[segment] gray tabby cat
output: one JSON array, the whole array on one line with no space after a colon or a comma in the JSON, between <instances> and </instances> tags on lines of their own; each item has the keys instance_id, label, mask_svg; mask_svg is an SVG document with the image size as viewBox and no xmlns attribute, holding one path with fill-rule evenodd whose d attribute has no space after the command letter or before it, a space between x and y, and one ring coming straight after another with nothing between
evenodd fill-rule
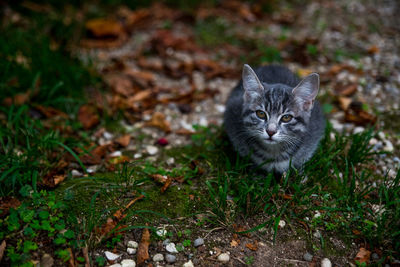
<instances>
[{"instance_id":1,"label":"gray tabby cat","mask_svg":"<svg viewBox=\"0 0 400 267\"><path fill-rule=\"evenodd\" d=\"M296 169L301 169L302 165L311 158L317 147L320 140L324 134L325 122L320 106L315 100L319 89L319 75L315 73L309 75L301 81L287 68L280 66L266 66L258 68L254 71L249 65L245 64L243 69L242 78L237 87L234 88L227 102L224 117L224 123L226 131L235 148L241 156L249 155L253 162L260 166L263 170L280 174L289 169L289 164Z\"/></svg>"}]
</instances>

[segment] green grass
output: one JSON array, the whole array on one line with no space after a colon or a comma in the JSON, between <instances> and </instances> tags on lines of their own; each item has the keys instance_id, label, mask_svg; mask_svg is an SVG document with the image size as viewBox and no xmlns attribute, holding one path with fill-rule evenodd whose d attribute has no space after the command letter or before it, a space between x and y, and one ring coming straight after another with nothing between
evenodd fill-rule
<instances>
[{"instance_id":1,"label":"green grass","mask_svg":"<svg viewBox=\"0 0 400 267\"><path fill-rule=\"evenodd\" d=\"M322 232L325 238L338 235L344 240L348 242L355 239L364 239L372 248L385 247L385 253L394 254L399 251L400 245L399 239L400 231L400 170L394 180L384 176L377 176L370 168L374 161L375 154L368 142L375 135L371 130L358 134L346 136L335 133L334 141L329 138L332 129L328 128L325 137L315 155L306 165L303 172L289 171L279 181L275 180L272 174L261 175L248 167L248 160L228 155L235 155L231 150L225 136L216 129L207 129L201 134L194 137L194 145L185 150L191 157L201 159L212 167L208 177L215 177L206 181L209 193L208 199L210 216L209 221L215 224L226 226L229 230L238 215L252 216L261 214L269 219L249 230L254 231L263 227L268 227L278 231L279 220L284 220L296 225L295 221L302 221L310 226L311 232L318 230ZM325 249L325 242L321 239L320 248ZM380 212L375 212L372 207L380 207ZM314 216L318 210L320 217ZM374 188L373 183L378 184Z\"/></svg>"}]
</instances>

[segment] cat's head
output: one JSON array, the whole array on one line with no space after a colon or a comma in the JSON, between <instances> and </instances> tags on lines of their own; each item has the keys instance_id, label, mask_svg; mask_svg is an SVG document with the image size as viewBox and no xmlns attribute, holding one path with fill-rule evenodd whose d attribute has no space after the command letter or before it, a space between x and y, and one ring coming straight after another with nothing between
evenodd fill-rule
<instances>
[{"instance_id":1,"label":"cat's head","mask_svg":"<svg viewBox=\"0 0 400 267\"><path fill-rule=\"evenodd\" d=\"M306 77L294 88L283 84L268 84L260 82L257 76L250 66L246 64L243 69L242 78L244 91L243 122L247 131L251 131L255 137L264 141L268 144L291 143L297 143L302 135L307 132L307 125L310 121L312 108L319 89L319 75L315 73L311 74Z\"/></svg>"}]
</instances>

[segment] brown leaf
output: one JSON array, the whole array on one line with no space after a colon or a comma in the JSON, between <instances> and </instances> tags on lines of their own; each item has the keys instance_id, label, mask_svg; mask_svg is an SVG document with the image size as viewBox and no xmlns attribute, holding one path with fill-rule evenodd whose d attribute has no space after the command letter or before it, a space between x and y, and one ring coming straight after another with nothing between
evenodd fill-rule
<instances>
[{"instance_id":1,"label":"brown leaf","mask_svg":"<svg viewBox=\"0 0 400 267\"><path fill-rule=\"evenodd\" d=\"M57 116L63 118L67 119L68 117L69 116L65 113L55 108L51 107L38 105L34 105L34 108L44 115L44 116L48 118L57 117Z\"/></svg>"},{"instance_id":2,"label":"brown leaf","mask_svg":"<svg viewBox=\"0 0 400 267\"><path fill-rule=\"evenodd\" d=\"M149 176L155 180L155 181L159 183L164 184L167 182L168 178L169 177L159 174L153 174Z\"/></svg>"},{"instance_id":3,"label":"brown leaf","mask_svg":"<svg viewBox=\"0 0 400 267\"><path fill-rule=\"evenodd\" d=\"M109 162L114 165L121 164L121 163L130 162L131 159L127 156L123 155L122 156L116 157L109 159Z\"/></svg>"},{"instance_id":4,"label":"brown leaf","mask_svg":"<svg viewBox=\"0 0 400 267\"><path fill-rule=\"evenodd\" d=\"M95 107L91 105L86 104L81 106L78 112L78 119L82 125L84 129L86 129L87 130L92 128L99 124L100 120L99 121L99 116Z\"/></svg>"},{"instance_id":5,"label":"brown leaf","mask_svg":"<svg viewBox=\"0 0 400 267\"><path fill-rule=\"evenodd\" d=\"M257 240L252 243L248 243L244 245L249 249L253 251L257 251L258 249L258 242Z\"/></svg>"},{"instance_id":6,"label":"brown leaf","mask_svg":"<svg viewBox=\"0 0 400 267\"><path fill-rule=\"evenodd\" d=\"M0 218L6 217L5 216L9 214L9 209L11 208L15 209L21 205L21 203L17 198L8 196L6 197L4 197L0 198Z\"/></svg>"},{"instance_id":7,"label":"brown leaf","mask_svg":"<svg viewBox=\"0 0 400 267\"><path fill-rule=\"evenodd\" d=\"M143 101L143 100L147 99L152 95L152 91L147 89L148 90L144 90L140 91L131 97L128 98L128 102L130 105L134 105L135 102Z\"/></svg>"},{"instance_id":8,"label":"brown leaf","mask_svg":"<svg viewBox=\"0 0 400 267\"><path fill-rule=\"evenodd\" d=\"M135 89L133 84L130 78L125 75L111 75L106 78L106 81L110 86L114 92L123 96L128 97L134 94L136 90Z\"/></svg>"},{"instance_id":9,"label":"brown leaf","mask_svg":"<svg viewBox=\"0 0 400 267\"><path fill-rule=\"evenodd\" d=\"M190 163L189 168L193 170L196 170L197 167L197 174L201 175L204 174L205 170L200 166L199 165L199 161L197 160L192 160Z\"/></svg>"},{"instance_id":10,"label":"brown leaf","mask_svg":"<svg viewBox=\"0 0 400 267\"><path fill-rule=\"evenodd\" d=\"M165 119L165 115L163 113L159 112L154 112L152 117L150 121L145 124L147 126L156 127L166 132L167 133L171 132L171 130L170 123Z\"/></svg>"},{"instance_id":11,"label":"brown leaf","mask_svg":"<svg viewBox=\"0 0 400 267\"><path fill-rule=\"evenodd\" d=\"M98 39L100 40L94 39L84 39L80 41L80 46L87 48L110 48L119 47L123 45L126 41L127 40L127 36L125 35L121 35L119 38L115 39Z\"/></svg>"},{"instance_id":12,"label":"brown leaf","mask_svg":"<svg viewBox=\"0 0 400 267\"><path fill-rule=\"evenodd\" d=\"M240 244L239 243L236 239L232 239L231 243L230 241L230 246L232 247L236 247Z\"/></svg>"},{"instance_id":13,"label":"brown leaf","mask_svg":"<svg viewBox=\"0 0 400 267\"><path fill-rule=\"evenodd\" d=\"M344 87L335 88L339 95L348 97L349 96L353 95L357 90L357 84L351 84L347 86L343 88Z\"/></svg>"},{"instance_id":14,"label":"brown leaf","mask_svg":"<svg viewBox=\"0 0 400 267\"><path fill-rule=\"evenodd\" d=\"M359 251L356 256L354 260L360 263L364 263L368 264L370 259L371 252L367 250L364 248L360 248Z\"/></svg>"},{"instance_id":15,"label":"brown leaf","mask_svg":"<svg viewBox=\"0 0 400 267\"><path fill-rule=\"evenodd\" d=\"M235 232L238 232L236 233L241 234L247 237L251 237L250 233L241 233L239 232L243 232L247 230L249 230L244 227L245 226L234 224L233 227Z\"/></svg>"},{"instance_id":16,"label":"brown leaf","mask_svg":"<svg viewBox=\"0 0 400 267\"><path fill-rule=\"evenodd\" d=\"M369 47L367 51L367 52L371 54L375 54L379 52L379 47L375 45L373 45Z\"/></svg>"},{"instance_id":17,"label":"brown leaf","mask_svg":"<svg viewBox=\"0 0 400 267\"><path fill-rule=\"evenodd\" d=\"M194 132L184 128L182 128L175 131L175 133L179 135L192 135L196 133Z\"/></svg>"},{"instance_id":18,"label":"brown leaf","mask_svg":"<svg viewBox=\"0 0 400 267\"><path fill-rule=\"evenodd\" d=\"M167 180L164 184L160 191L162 192L160 193L164 193L168 188L171 184L173 180L174 179L168 178L167 179Z\"/></svg>"},{"instance_id":19,"label":"brown leaf","mask_svg":"<svg viewBox=\"0 0 400 267\"><path fill-rule=\"evenodd\" d=\"M340 108L345 111L348 110L349 107L352 101L352 99L347 97L341 97L341 95L338 99Z\"/></svg>"},{"instance_id":20,"label":"brown leaf","mask_svg":"<svg viewBox=\"0 0 400 267\"><path fill-rule=\"evenodd\" d=\"M97 19L92 19L86 22L85 26L89 33L95 37L98 38L117 37L124 34L124 30L121 24L117 21L113 19L95 18Z\"/></svg>"},{"instance_id":21,"label":"brown leaf","mask_svg":"<svg viewBox=\"0 0 400 267\"><path fill-rule=\"evenodd\" d=\"M0 246L0 263L3 257L4 252L6 247L6 240L3 240Z\"/></svg>"},{"instance_id":22,"label":"brown leaf","mask_svg":"<svg viewBox=\"0 0 400 267\"><path fill-rule=\"evenodd\" d=\"M63 181L64 181L67 176L64 174L62 175L56 175L53 177L54 183L55 187L56 186Z\"/></svg>"},{"instance_id":23,"label":"brown leaf","mask_svg":"<svg viewBox=\"0 0 400 267\"><path fill-rule=\"evenodd\" d=\"M132 137L128 134L121 136L116 139L115 142L121 146L123 147L127 147L129 145L131 138Z\"/></svg>"},{"instance_id":24,"label":"brown leaf","mask_svg":"<svg viewBox=\"0 0 400 267\"><path fill-rule=\"evenodd\" d=\"M137 253L137 263L138 265L143 264L148 258L149 260L149 254L148 250L150 243L150 233L148 228L144 228L142 233L142 237L140 242L139 245Z\"/></svg>"},{"instance_id":25,"label":"brown leaf","mask_svg":"<svg viewBox=\"0 0 400 267\"><path fill-rule=\"evenodd\" d=\"M154 80L154 75L152 72L146 71L139 71L130 69L126 69L124 72L125 74L129 76L142 87L145 88L148 86L152 85L152 84Z\"/></svg>"}]
</instances>

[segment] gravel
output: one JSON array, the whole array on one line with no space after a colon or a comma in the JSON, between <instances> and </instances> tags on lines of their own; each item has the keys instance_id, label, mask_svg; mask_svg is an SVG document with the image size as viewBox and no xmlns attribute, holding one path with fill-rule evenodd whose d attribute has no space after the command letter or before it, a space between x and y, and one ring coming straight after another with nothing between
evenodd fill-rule
<instances>
[{"instance_id":1,"label":"gravel","mask_svg":"<svg viewBox=\"0 0 400 267\"><path fill-rule=\"evenodd\" d=\"M130 259L125 259L121 261L121 266L124 267L134 267L136 266L136 262L134 260Z\"/></svg>"},{"instance_id":2,"label":"gravel","mask_svg":"<svg viewBox=\"0 0 400 267\"><path fill-rule=\"evenodd\" d=\"M174 243L170 243L166 245L166 250L170 253L178 253L177 249L176 248Z\"/></svg>"},{"instance_id":3,"label":"gravel","mask_svg":"<svg viewBox=\"0 0 400 267\"><path fill-rule=\"evenodd\" d=\"M129 255L133 255L136 254L137 250L138 249L133 248L129 248L128 246L127 251L127 252Z\"/></svg>"},{"instance_id":4,"label":"gravel","mask_svg":"<svg viewBox=\"0 0 400 267\"><path fill-rule=\"evenodd\" d=\"M127 247L129 248L133 248L137 249L138 247L138 243L135 241L128 241Z\"/></svg>"},{"instance_id":5,"label":"gravel","mask_svg":"<svg viewBox=\"0 0 400 267\"><path fill-rule=\"evenodd\" d=\"M332 267L332 265L331 261L327 258L323 258L321 262L321 267Z\"/></svg>"},{"instance_id":6,"label":"gravel","mask_svg":"<svg viewBox=\"0 0 400 267\"><path fill-rule=\"evenodd\" d=\"M194 267L194 265L192 261L190 259L189 261L184 263L183 266L184 267Z\"/></svg>"},{"instance_id":7,"label":"gravel","mask_svg":"<svg viewBox=\"0 0 400 267\"><path fill-rule=\"evenodd\" d=\"M153 261L155 262L159 262L164 260L164 258L163 254L159 253L157 255L156 253L153 257Z\"/></svg>"},{"instance_id":8,"label":"gravel","mask_svg":"<svg viewBox=\"0 0 400 267\"><path fill-rule=\"evenodd\" d=\"M175 263L176 261L176 256L175 256L171 254L166 254L165 258L166 260L166 262L171 263Z\"/></svg>"},{"instance_id":9,"label":"gravel","mask_svg":"<svg viewBox=\"0 0 400 267\"><path fill-rule=\"evenodd\" d=\"M194 246L197 247L198 247L204 244L204 239L202 238L197 238L194 242Z\"/></svg>"},{"instance_id":10,"label":"gravel","mask_svg":"<svg viewBox=\"0 0 400 267\"><path fill-rule=\"evenodd\" d=\"M218 258L218 261L225 263L229 262L230 258L230 257L228 253L222 253L218 256L217 260Z\"/></svg>"},{"instance_id":11,"label":"gravel","mask_svg":"<svg viewBox=\"0 0 400 267\"><path fill-rule=\"evenodd\" d=\"M113 261L117 260L121 255L116 254L108 251L105 251L105 255L108 260Z\"/></svg>"},{"instance_id":12,"label":"gravel","mask_svg":"<svg viewBox=\"0 0 400 267\"><path fill-rule=\"evenodd\" d=\"M308 262L311 262L313 258L313 255L307 252L308 253L306 253L303 255L303 259Z\"/></svg>"}]
</instances>

